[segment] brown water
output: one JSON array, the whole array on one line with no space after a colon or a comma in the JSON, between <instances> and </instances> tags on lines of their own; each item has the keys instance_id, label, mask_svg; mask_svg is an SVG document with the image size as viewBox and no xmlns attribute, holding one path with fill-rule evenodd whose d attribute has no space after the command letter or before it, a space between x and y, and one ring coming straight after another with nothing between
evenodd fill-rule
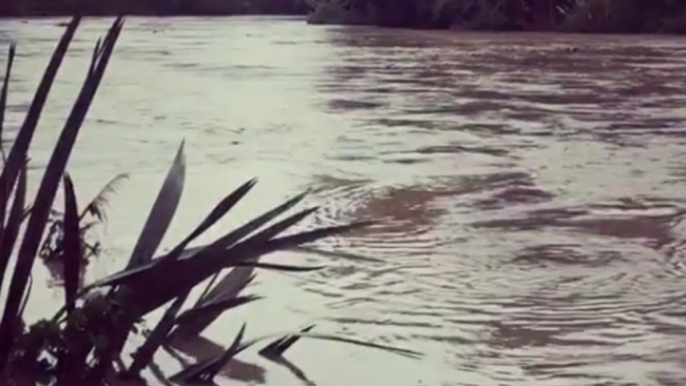
<instances>
[{"instance_id":1,"label":"brown water","mask_svg":"<svg viewBox=\"0 0 686 386\"><path fill-rule=\"evenodd\" d=\"M311 274L260 273L254 292L268 297L213 324L206 336L227 345L243 321L248 321L248 335L290 330L315 321L319 330L423 351L425 358L413 360L341 344L301 341L288 356L316 385L391 385L396 386L481 385L562 386L591 385L679 385L686 382L686 80L686 40L666 37L584 36L533 34L473 34L308 26L300 19L250 17L225 19L130 19L70 167L83 201L119 171L133 174L112 204L105 257L94 265L93 275L100 276L122 267L180 140L186 137L189 172L185 197L166 246L188 233L222 195L253 175L261 182L237 213L207 238L308 187L315 191L307 203L324 206L314 222L323 224L373 218L384 223L368 232L322 244L380 259L372 263L291 253L277 256L280 261L326 263L331 268ZM15 40L20 46L9 119L16 128L61 29L54 20L29 21L1 20L0 41ZM111 20L89 20L82 29L54 93L32 156L35 169L41 168L84 73L91 45ZM252 384L304 385L290 370L247 353L231 375ZM31 313L38 316L59 302L60 289L32 293ZM161 354L160 366L170 373L180 365Z\"/></svg>"}]
</instances>

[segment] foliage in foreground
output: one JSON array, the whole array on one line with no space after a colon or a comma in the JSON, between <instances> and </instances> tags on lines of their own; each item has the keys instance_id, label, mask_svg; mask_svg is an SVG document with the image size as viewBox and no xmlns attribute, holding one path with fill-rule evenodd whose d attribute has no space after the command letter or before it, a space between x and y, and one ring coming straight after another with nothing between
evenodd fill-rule
<instances>
[{"instance_id":1,"label":"foliage in foreground","mask_svg":"<svg viewBox=\"0 0 686 386\"><path fill-rule=\"evenodd\" d=\"M122 181L128 178L128 174L123 173L116 176L105 185L101 190L80 213L79 218L79 223L80 237L82 252L82 265L87 265L91 258L98 257L102 253L100 241L97 240L91 241L90 233L96 226L104 223L107 219L106 208L109 203L110 194L113 194ZM47 263L63 264L65 259L64 252L65 220L65 216L64 212L57 209L53 209L48 221L47 232L39 251L39 256Z\"/></svg>"},{"instance_id":2,"label":"foliage in foreground","mask_svg":"<svg viewBox=\"0 0 686 386\"><path fill-rule=\"evenodd\" d=\"M361 223L321 228L289 234L284 234L317 210L311 207L289 215L285 214L305 198L303 193L264 213L207 245L190 247L191 243L223 217L255 186L256 180L248 181L222 199L193 231L166 254L154 256L180 202L186 171L182 142L124 270L84 287L80 285L86 250L83 240L83 215L93 208L89 205L80 213L73 183L65 171L81 127L103 77L124 23L123 17L117 18L104 38L97 43L82 88L64 125L31 205L27 205L27 156L40 116L57 73L81 19L75 16L68 25L51 58L21 127L8 153L0 177L0 288L6 288L0 323L0 379L5 381L52 382L62 385L99 384L112 379L116 374L137 377L143 369L154 366L154 354L161 348L169 349L175 341L195 338L223 312L259 299L255 296L239 294L253 280L255 268L300 272L315 270L321 267L287 265L261 262L259 257L272 252L290 248L368 225ZM57 314L29 326L24 323L24 310L32 288L31 272L51 222L51 215L60 184L65 196L57 248L64 271L64 306ZM242 351L262 341L275 339L260 351L267 357L278 358L301 337L339 341L415 356L414 352L345 338L309 332L313 326L294 332L246 340L245 324L231 345L216 356L189 366L171 377L171 381L188 384L210 382L229 361ZM168 304L163 317L135 350L130 363L125 363L122 356L144 317ZM0 131L1 135L15 48L11 45L3 86L0 92ZM183 309L192 291L207 281L205 289L193 306Z\"/></svg>"}]
</instances>

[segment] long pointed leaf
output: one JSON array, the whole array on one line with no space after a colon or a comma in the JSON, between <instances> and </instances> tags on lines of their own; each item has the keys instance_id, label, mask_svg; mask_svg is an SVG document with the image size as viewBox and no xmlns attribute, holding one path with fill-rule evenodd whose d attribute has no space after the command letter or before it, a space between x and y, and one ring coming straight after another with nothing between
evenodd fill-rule
<instances>
[{"instance_id":1,"label":"long pointed leaf","mask_svg":"<svg viewBox=\"0 0 686 386\"><path fill-rule=\"evenodd\" d=\"M287 218L276 223L261 231L247 239L244 243L251 243L256 244L264 242L294 226L313 213L319 208L308 208L288 217Z\"/></svg>"},{"instance_id":2,"label":"long pointed leaf","mask_svg":"<svg viewBox=\"0 0 686 386\"><path fill-rule=\"evenodd\" d=\"M151 267L149 271L150 275L140 274L135 278L128 280L133 293L141 293L133 301L137 302L140 310L144 313L150 312L173 298L178 292L188 291L220 269L232 266L255 266L264 268L285 269L289 267L264 264L253 261L256 257L279 250L358 228L367 225L367 222L343 226L324 228L268 241L260 240L262 232L252 238L240 243L226 251L216 251L212 249L213 245L200 252L194 257L175 262L174 267ZM298 218L302 218L306 211L290 217L271 227L274 234L281 228L280 224L289 224ZM149 282L159 283L154 288L150 288ZM168 272L176 272L176 275L170 278ZM292 270L305 270L309 269L296 267Z\"/></svg>"},{"instance_id":3,"label":"long pointed leaf","mask_svg":"<svg viewBox=\"0 0 686 386\"><path fill-rule=\"evenodd\" d=\"M165 264L169 261L174 261L180 256L187 244L200 235L215 223L240 201L250 190L255 185L256 181L254 179L247 182L223 199L188 237L174 248L172 252L158 262L160 264ZM180 295L178 299L180 302L178 307L172 306L165 314L163 318L158 324L153 332L154 339L150 338L139 350L135 359L129 370L130 373L137 374L146 366L151 362L154 352L158 349L162 342L173 326L173 321L177 314L180 306L185 300L190 293L190 289ZM166 182L170 181L171 171ZM177 160L179 160L179 155L177 155ZM159 269L165 269L165 266ZM178 199L176 202L178 206ZM182 154L180 149L179 153Z\"/></svg>"},{"instance_id":4,"label":"long pointed leaf","mask_svg":"<svg viewBox=\"0 0 686 386\"><path fill-rule=\"evenodd\" d=\"M32 290L33 280L32 275L29 275L27 282L26 289L24 294L22 300L17 316L19 318L21 318L28 302Z\"/></svg>"},{"instance_id":5,"label":"long pointed leaf","mask_svg":"<svg viewBox=\"0 0 686 386\"><path fill-rule=\"evenodd\" d=\"M301 331L288 333L272 334L253 339L237 344L236 339L229 349L222 355L212 360L208 360L181 371L170 378L174 382L209 382L212 378L221 368L220 364L226 365L226 363L238 353L262 341L278 338L285 340L294 337L306 338L343 343L369 348L378 349L394 354L416 359L422 357L422 354L416 351L368 342L363 341L350 338L346 338L328 334L319 334Z\"/></svg>"},{"instance_id":6,"label":"long pointed leaf","mask_svg":"<svg viewBox=\"0 0 686 386\"><path fill-rule=\"evenodd\" d=\"M246 328L246 324L243 325L230 347L218 358L210 364L209 368L206 369L206 376L209 378L206 380L212 381L222 368L227 365L230 360L242 351L250 346L243 344L243 339L245 332Z\"/></svg>"},{"instance_id":7,"label":"long pointed leaf","mask_svg":"<svg viewBox=\"0 0 686 386\"><path fill-rule=\"evenodd\" d=\"M200 296L196 305L203 305L212 302L234 298L254 280L256 276L254 273L254 267L237 267L232 269L216 287L212 288L213 282L208 283L207 287L201 296ZM209 293L210 288L217 292L216 296ZM213 279L219 277L216 274Z\"/></svg>"},{"instance_id":8,"label":"long pointed leaf","mask_svg":"<svg viewBox=\"0 0 686 386\"><path fill-rule=\"evenodd\" d=\"M193 309L188 312L203 309L209 310L196 315L192 318L184 319L180 316L177 322L178 326L174 333L175 335L184 337L197 336L206 328L216 320L225 310L221 308L209 311L211 306L218 304L230 304L245 297L238 298L238 294L252 282L256 276L253 272L256 267L235 267L216 288L221 291L221 295L211 298L206 296L213 283L217 276L215 275L206 288L204 293L200 296Z\"/></svg>"},{"instance_id":9,"label":"long pointed leaf","mask_svg":"<svg viewBox=\"0 0 686 386\"><path fill-rule=\"evenodd\" d=\"M256 183L256 179L252 179L241 186L222 200L216 206L211 212L191 234L178 245L174 249L171 253L166 256L167 259L174 259L178 258L189 243L203 233L213 225L227 213L253 188Z\"/></svg>"},{"instance_id":10,"label":"long pointed leaf","mask_svg":"<svg viewBox=\"0 0 686 386\"><path fill-rule=\"evenodd\" d=\"M291 336L287 337L281 338L273 342L268 345L259 351L260 354L266 357L280 357L302 337L300 336ZM311 331L316 325L310 325L300 330L301 333L307 333Z\"/></svg>"},{"instance_id":11,"label":"long pointed leaf","mask_svg":"<svg viewBox=\"0 0 686 386\"><path fill-rule=\"evenodd\" d=\"M12 43L9 48L8 56L8 60L6 68L5 77L3 83L2 89L0 91L0 151L2 154L2 158L3 162L6 161L4 149L4 137L3 139L4 129L5 113L7 105L8 90L11 76L11 72L15 55L16 45ZM0 221L1 224L4 221Z\"/></svg>"},{"instance_id":12,"label":"long pointed leaf","mask_svg":"<svg viewBox=\"0 0 686 386\"><path fill-rule=\"evenodd\" d=\"M27 167L26 163L21 170L18 183L10 213L0 244L0 290L4 281L5 272L15 246L22 222L23 208L25 200L27 185Z\"/></svg>"},{"instance_id":13,"label":"long pointed leaf","mask_svg":"<svg viewBox=\"0 0 686 386\"><path fill-rule=\"evenodd\" d=\"M212 270L234 266L250 266L263 267L270 266L260 263L243 261L252 256L256 256L314 241L326 237L369 226L370 222L361 222L348 225L321 228L275 239L258 244L251 239L241 243L226 251L217 251L210 255L205 255L203 259L214 260L218 257L229 256L222 259L226 262L219 264L212 264ZM166 274L167 269L156 269L163 265L154 261L143 266L123 271L100 280L90 285L89 289L106 286L117 286L140 278L153 271L158 270ZM198 276L204 273L197 273L199 266L197 257L184 259L175 262L174 267L197 267L193 270L178 270L178 274L194 274ZM203 249L210 249L211 245ZM175 281L174 286L178 285ZM235 256L239 258L230 258ZM169 268L168 264L165 268Z\"/></svg>"},{"instance_id":14,"label":"long pointed leaf","mask_svg":"<svg viewBox=\"0 0 686 386\"><path fill-rule=\"evenodd\" d=\"M163 344L174 325L175 320L188 295L187 293L178 297L165 313L145 342L136 352L133 358L133 361L127 372L131 375L138 376L141 370L146 367L151 363L155 353L159 347Z\"/></svg>"},{"instance_id":15,"label":"long pointed leaf","mask_svg":"<svg viewBox=\"0 0 686 386\"><path fill-rule=\"evenodd\" d=\"M157 270L162 266L162 264L150 263L145 265L115 274L95 282L84 288L84 292L100 287L111 286L119 286L143 278L145 275ZM295 272L304 272L318 270L324 268L321 266L297 266L257 262L253 261L240 261L224 263L220 268L237 267L253 267L276 270ZM160 275L163 273L168 273L168 265L160 269ZM161 285L164 283L157 283ZM228 254L226 251L224 254Z\"/></svg>"},{"instance_id":16,"label":"long pointed leaf","mask_svg":"<svg viewBox=\"0 0 686 386\"><path fill-rule=\"evenodd\" d=\"M261 227L299 203L306 197L307 193L306 191L269 211L248 222L240 227L230 232L213 243L205 246L186 249L181 255L181 259L186 259L191 258L201 251L206 251L211 247L215 251L227 248ZM166 256L161 258L163 260Z\"/></svg>"},{"instance_id":17,"label":"long pointed leaf","mask_svg":"<svg viewBox=\"0 0 686 386\"><path fill-rule=\"evenodd\" d=\"M340 234L367 227L373 224L372 222L360 222L347 225L327 227L303 232L297 234L271 239L260 248L269 252L273 251L293 248L300 245L309 243L324 238Z\"/></svg>"},{"instance_id":18,"label":"long pointed leaf","mask_svg":"<svg viewBox=\"0 0 686 386\"><path fill-rule=\"evenodd\" d=\"M226 311L252 302L263 298L262 297L251 295L238 297L223 301L215 302L199 307L191 309L179 315L175 322L178 325L180 325L193 322L207 315L212 315L217 312L221 314Z\"/></svg>"},{"instance_id":19,"label":"long pointed leaf","mask_svg":"<svg viewBox=\"0 0 686 386\"><path fill-rule=\"evenodd\" d=\"M73 17L57 46L45 70L23 123L12 146L6 162L0 175L0 210L7 207L9 193L18 175L21 166L27 157L27 152L48 96L54 82L55 78L67 51L76 30L80 22L80 17ZM6 350L4 346L0 350L0 369L4 363L4 356L2 353Z\"/></svg>"},{"instance_id":20,"label":"long pointed leaf","mask_svg":"<svg viewBox=\"0 0 686 386\"><path fill-rule=\"evenodd\" d=\"M278 216L295 206L305 198L308 192L304 192L269 211L252 220L224 236L211 245L209 246L215 249L224 249L236 243L248 235L266 224Z\"/></svg>"},{"instance_id":21,"label":"long pointed leaf","mask_svg":"<svg viewBox=\"0 0 686 386\"><path fill-rule=\"evenodd\" d=\"M252 267L264 269L280 271L289 272L307 272L320 270L326 267L322 266L303 266L287 265L279 264L267 263L252 261L239 261L237 262L229 263L229 266L240 267Z\"/></svg>"},{"instance_id":22,"label":"long pointed leaf","mask_svg":"<svg viewBox=\"0 0 686 386\"><path fill-rule=\"evenodd\" d=\"M313 254L326 257L339 258L356 261L376 263L383 263L384 260L361 255L348 252L332 251L323 250L315 247L299 246L294 247L288 249L295 252L299 252L304 253Z\"/></svg>"},{"instance_id":23,"label":"long pointed leaf","mask_svg":"<svg viewBox=\"0 0 686 386\"><path fill-rule=\"evenodd\" d=\"M284 367L290 372L306 386L317 386L316 383L307 377L303 370L286 358L282 356L277 357L271 356L265 357L265 358L276 364Z\"/></svg>"},{"instance_id":24,"label":"long pointed leaf","mask_svg":"<svg viewBox=\"0 0 686 386\"><path fill-rule=\"evenodd\" d=\"M195 365L185 369L170 378L171 382L184 383L188 382L193 383L209 383L224 366L236 355L250 346L249 344L244 344L243 341L246 325L244 324L229 348L221 355L215 358Z\"/></svg>"},{"instance_id":25,"label":"long pointed leaf","mask_svg":"<svg viewBox=\"0 0 686 386\"><path fill-rule=\"evenodd\" d=\"M182 141L172 165L169 171L140 235L131 255L127 268L132 268L148 262L151 260L169 226L178 206L182 194L185 177L185 167L184 142Z\"/></svg>"},{"instance_id":26,"label":"long pointed leaf","mask_svg":"<svg viewBox=\"0 0 686 386\"><path fill-rule=\"evenodd\" d=\"M218 297L228 289L241 285L242 281L253 273L251 269L247 269L240 271L234 270L235 275L228 275L215 287L210 290L211 286L221 272L217 272L209 283L207 288L199 299L198 304L202 304ZM294 225L315 211L317 208L312 208L300 212L290 217L275 224L249 239L248 242L256 243L267 240L271 237L285 230ZM237 241L242 237L241 232L234 231L228 235L233 237L233 242ZM257 259L259 256L255 256Z\"/></svg>"},{"instance_id":27,"label":"long pointed leaf","mask_svg":"<svg viewBox=\"0 0 686 386\"><path fill-rule=\"evenodd\" d=\"M94 48L90 66L89 69L89 73L94 73L97 62L101 52L102 39L100 37L96 42L95 48Z\"/></svg>"},{"instance_id":28,"label":"long pointed leaf","mask_svg":"<svg viewBox=\"0 0 686 386\"><path fill-rule=\"evenodd\" d=\"M65 203L63 251L64 271L64 282L66 309L69 314L74 310L76 302L76 295L79 287L80 277L80 268L82 259L78 209L73 183L68 174L65 174L64 179Z\"/></svg>"},{"instance_id":29,"label":"long pointed leaf","mask_svg":"<svg viewBox=\"0 0 686 386\"><path fill-rule=\"evenodd\" d=\"M256 229L260 227L275 217L289 209L305 198L306 192L293 198L233 231L198 252L205 255L221 253L223 249L235 243ZM129 263L129 267L125 270L95 283L90 286L91 288L100 286L111 285L118 285L124 282L129 282L143 276L157 267L157 272L167 272L174 271L179 267L179 263L190 260L190 257L186 259L178 261L175 259L164 258L156 259L160 262L155 261L145 264L140 267L132 266L131 261ZM202 281L214 272L218 272L222 269L217 266L208 273L204 273L198 282L186 288L186 290L190 290L194 285ZM167 300L160 303L155 303L154 309L172 299L167 297ZM303 212L291 217L297 218L303 216ZM179 289L173 292L177 294L184 291ZM179 271L182 275L184 272Z\"/></svg>"},{"instance_id":30,"label":"long pointed leaf","mask_svg":"<svg viewBox=\"0 0 686 386\"><path fill-rule=\"evenodd\" d=\"M347 338L329 334L323 334L299 331L299 332L284 333L278 334L272 334L253 339L244 343L247 345L252 345L265 340L271 340L275 338L287 338L296 337L346 343L363 347L378 349L391 353L412 358L419 358L423 356L421 353L413 350L406 349L385 345L362 341L357 339Z\"/></svg>"},{"instance_id":31,"label":"long pointed leaf","mask_svg":"<svg viewBox=\"0 0 686 386\"><path fill-rule=\"evenodd\" d=\"M93 72L88 74L70 114L61 133L56 146L49 161L44 175L39 187L23 240L20 248L14 273L10 285L4 314L0 323L0 369L4 368L8 358L9 352L14 346L17 317L16 317L27 280L30 274L55 196L59 184L80 129L103 76L121 28L123 18L118 18L108 32L110 37L109 44L102 48L103 52ZM8 159L8 163L0 179L8 178L11 182L11 175L5 176L8 169L17 145L17 139ZM6 199L0 201L0 205L5 205ZM78 18L72 25L78 24ZM35 127L31 128L31 135ZM28 140L24 145L28 146Z\"/></svg>"},{"instance_id":32,"label":"long pointed leaf","mask_svg":"<svg viewBox=\"0 0 686 386\"><path fill-rule=\"evenodd\" d=\"M32 139L42 112L58 71L66 54L72 39L81 20L81 17L74 17L67 27L52 55L37 89L23 123L15 140L0 177L0 214L7 208L7 201L9 193L6 189L14 184L22 164L26 158L26 154Z\"/></svg>"},{"instance_id":33,"label":"long pointed leaf","mask_svg":"<svg viewBox=\"0 0 686 386\"><path fill-rule=\"evenodd\" d=\"M189 366L185 367L180 371L170 377L169 376L169 380L175 384L173 385L193 385L195 382L188 382L192 377L201 374L203 370L207 368L214 359L213 358L194 363ZM199 384L210 384L209 382L195 381Z\"/></svg>"},{"instance_id":34,"label":"long pointed leaf","mask_svg":"<svg viewBox=\"0 0 686 386\"><path fill-rule=\"evenodd\" d=\"M255 279L254 267L236 267L231 270L216 286L214 286L215 280L219 277L219 273L214 275L201 295L196 302L196 306L205 304L216 301L229 299L235 297Z\"/></svg>"}]
</instances>

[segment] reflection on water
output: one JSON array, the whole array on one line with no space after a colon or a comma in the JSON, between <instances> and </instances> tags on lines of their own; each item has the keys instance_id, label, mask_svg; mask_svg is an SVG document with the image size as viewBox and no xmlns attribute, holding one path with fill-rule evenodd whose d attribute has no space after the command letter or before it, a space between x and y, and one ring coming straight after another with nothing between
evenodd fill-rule
<instances>
[{"instance_id":1,"label":"reflection on water","mask_svg":"<svg viewBox=\"0 0 686 386\"><path fill-rule=\"evenodd\" d=\"M118 172L133 172L132 185L111 214L109 256L93 264L98 276L122 265L145 213L176 145L185 136L188 142L191 177L174 237L184 234L220 195L252 175L259 176L262 188L239 219L307 187L313 191L311 201L324 207L313 221L327 224L351 220L379 220L377 226L322 245L377 259L371 261L337 258L329 269L306 275L259 274L257 290L273 301L249 307L211 326L206 333L215 341L229 344L235 326L246 320L255 333L287 330L314 319L324 331L403 346L426 353L426 359L415 362L357 348L301 341L288 357L307 375L257 359L247 364L249 375L225 374L249 383L345 385L349 384L438 385L677 385L686 381L686 203L685 199L686 113L686 41L677 38L524 34L479 34L307 26L300 20L249 17L228 19L130 19L73 161L72 174L86 196ZM59 30L52 20L22 22L9 20L0 25L0 40L19 41L19 66L10 108L10 126L15 129ZM77 39L75 53L66 64L35 148L34 167L43 166L56 131L49 123L64 115L86 64L88 44L105 28L106 20L90 20ZM57 295L33 294L36 313ZM298 254L287 258L323 263L328 257Z\"/></svg>"}]
</instances>

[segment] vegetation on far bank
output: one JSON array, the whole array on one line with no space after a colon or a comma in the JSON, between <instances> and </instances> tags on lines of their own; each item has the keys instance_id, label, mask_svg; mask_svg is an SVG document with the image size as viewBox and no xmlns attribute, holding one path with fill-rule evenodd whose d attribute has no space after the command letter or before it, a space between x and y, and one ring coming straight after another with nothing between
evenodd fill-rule
<instances>
[{"instance_id":1,"label":"vegetation on far bank","mask_svg":"<svg viewBox=\"0 0 686 386\"><path fill-rule=\"evenodd\" d=\"M5 17L60 16L70 16L76 14L86 16L110 16L123 14L132 15L154 15L164 16L187 15L225 15L258 14L301 15L307 13L308 8L304 1L300 0L110 0L106 1L100 0L2 0L0 4L0 16Z\"/></svg>"},{"instance_id":2,"label":"vegetation on far bank","mask_svg":"<svg viewBox=\"0 0 686 386\"><path fill-rule=\"evenodd\" d=\"M661 33L686 34L686 1L682 0L114 0L110 1L94 0L8 0L0 2L0 17L87 15L100 16L127 14L132 15L170 16L193 15L232 15L251 14L308 15L308 22L315 24L356 24L406 28L505 31L547 31L605 33Z\"/></svg>"},{"instance_id":3,"label":"vegetation on far bank","mask_svg":"<svg viewBox=\"0 0 686 386\"><path fill-rule=\"evenodd\" d=\"M315 0L314 9L309 18L309 23L324 24L364 24L393 27L509 31L548 31L614 33L686 33L686 1L680 0Z\"/></svg>"}]
</instances>

